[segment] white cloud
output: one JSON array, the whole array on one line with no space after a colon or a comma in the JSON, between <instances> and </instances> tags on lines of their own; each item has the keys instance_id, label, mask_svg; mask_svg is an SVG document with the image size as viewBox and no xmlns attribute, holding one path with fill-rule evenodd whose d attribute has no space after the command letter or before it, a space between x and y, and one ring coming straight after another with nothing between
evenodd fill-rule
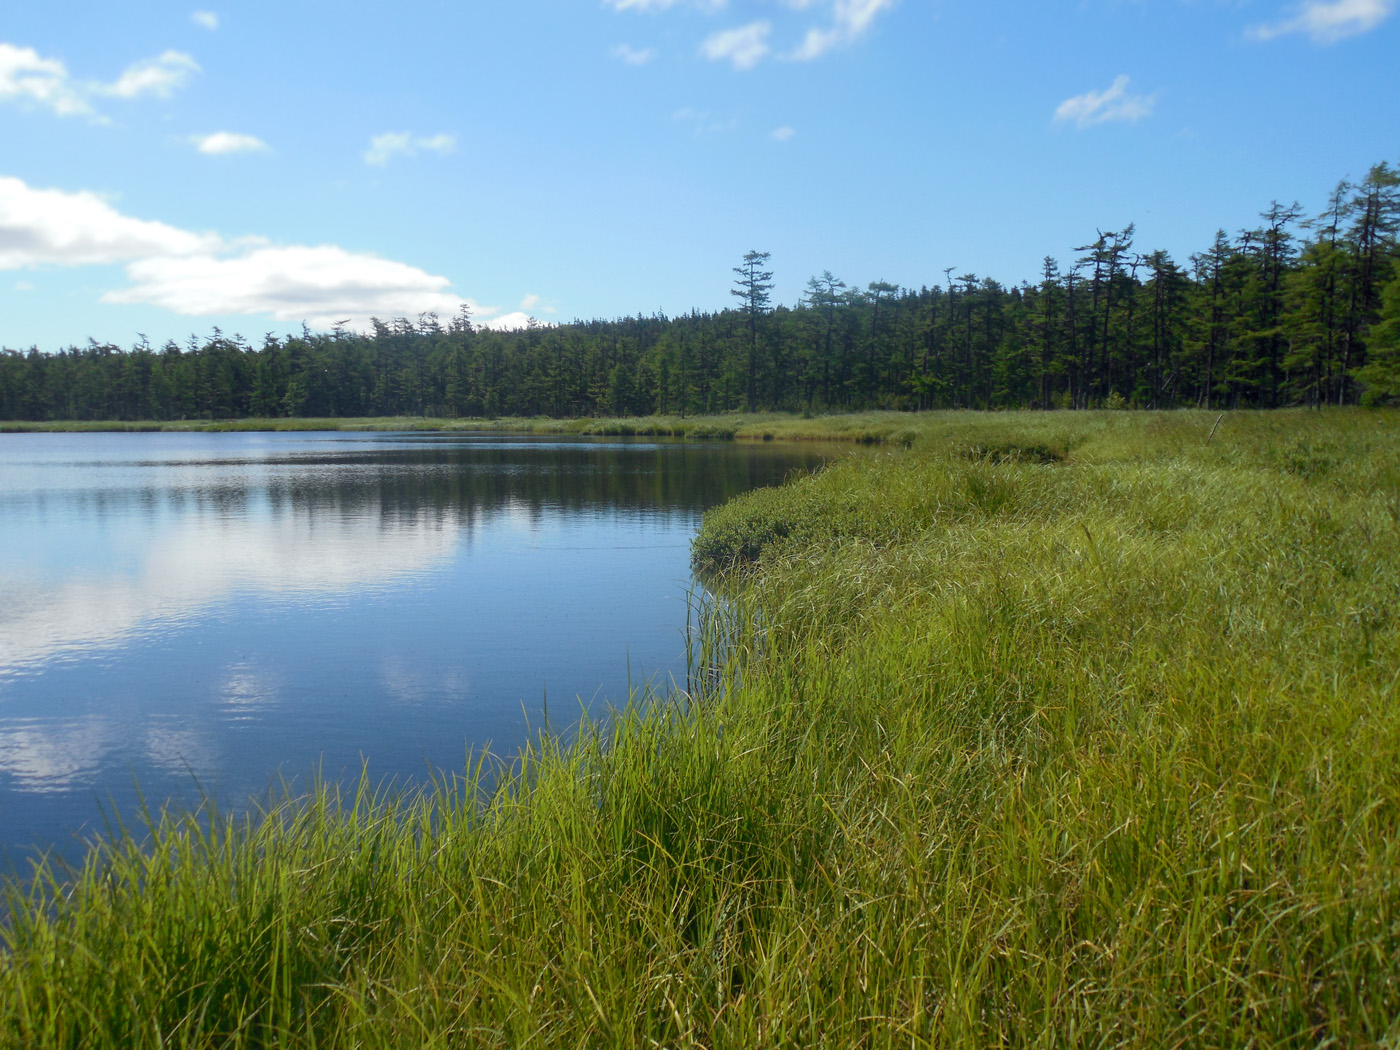
<instances>
[{"instance_id":1,"label":"white cloud","mask_svg":"<svg viewBox=\"0 0 1400 1050\"><path fill-rule=\"evenodd\" d=\"M795 136L796 131L793 127L785 125L774 129L770 134L770 137L779 142L784 142L789 140Z\"/></svg>"},{"instance_id":2,"label":"white cloud","mask_svg":"<svg viewBox=\"0 0 1400 1050\"><path fill-rule=\"evenodd\" d=\"M416 139L415 144L418 148L440 153L448 153L454 150L456 146L456 139L454 135L446 133L439 133L431 137Z\"/></svg>"},{"instance_id":3,"label":"white cloud","mask_svg":"<svg viewBox=\"0 0 1400 1050\"><path fill-rule=\"evenodd\" d=\"M895 0L837 0L832 11L832 26L810 28L797 48L783 57L793 61L809 61L820 57L835 47L852 43L868 31L879 14L893 7ZM791 6L805 8L808 4L800 1L793 3L789 0Z\"/></svg>"},{"instance_id":4,"label":"white cloud","mask_svg":"<svg viewBox=\"0 0 1400 1050\"><path fill-rule=\"evenodd\" d=\"M352 328L367 329L370 318L415 317L425 311L452 318L464 304L488 326L522 327L528 318L522 311L496 317L498 307L485 307L449 291L449 279L400 262L333 246L274 245L259 237L228 239L123 215L95 193L34 189L14 177L0 177L0 270L50 265L63 266L123 264L130 286L103 293L100 301L113 304L150 304L185 316L264 315L286 322L303 321L322 329L347 318Z\"/></svg>"},{"instance_id":5,"label":"white cloud","mask_svg":"<svg viewBox=\"0 0 1400 1050\"><path fill-rule=\"evenodd\" d=\"M370 165L383 166L396 156L412 156L422 150L444 154L454 151L456 144L455 136L444 132L430 137L415 136L410 132L387 132L373 137L368 150L362 155L365 162Z\"/></svg>"},{"instance_id":6,"label":"white cloud","mask_svg":"<svg viewBox=\"0 0 1400 1050\"><path fill-rule=\"evenodd\" d=\"M477 322L477 326L500 331L509 331L527 328L531 321L539 322L530 314L522 310L509 313Z\"/></svg>"},{"instance_id":7,"label":"white cloud","mask_svg":"<svg viewBox=\"0 0 1400 1050\"><path fill-rule=\"evenodd\" d=\"M735 130L739 124L735 117L725 120L713 119L708 111L699 110L689 107L684 107L672 113L672 119L692 126L696 137L712 134L720 134Z\"/></svg>"},{"instance_id":8,"label":"white cloud","mask_svg":"<svg viewBox=\"0 0 1400 1050\"><path fill-rule=\"evenodd\" d=\"M1393 14L1396 8L1396 0L1305 0L1299 5L1295 5L1293 17L1271 24L1253 27L1247 33L1252 39L1267 41L1280 36L1298 33L1305 34L1315 43L1328 44L1373 30Z\"/></svg>"},{"instance_id":9,"label":"white cloud","mask_svg":"<svg viewBox=\"0 0 1400 1050\"><path fill-rule=\"evenodd\" d=\"M1155 105L1155 96L1129 95L1127 91L1130 79L1127 75L1119 75L1111 87L1102 92L1092 91L1064 100L1055 111L1055 123L1073 122L1080 129L1107 122L1120 121L1135 122L1150 115Z\"/></svg>"},{"instance_id":10,"label":"white cloud","mask_svg":"<svg viewBox=\"0 0 1400 1050\"><path fill-rule=\"evenodd\" d=\"M653 48L636 49L626 44L619 44L612 48L610 53L612 57L630 65L638 66L646 64L655 59L657 52Z\"/></svg>"},{"instance_id":11,"label":"white cloud","mask_svg":"<svg viewBox=\"0 0 1400 1050\"><path fill-rule=\"evenodd\" d=\"M22 48L0 41L0 101L14 101L42 106L60 115L90 114L92 109L74 86L63 63L57 60L42 58L33 48Z\"/></svg>"},{"instance_id":12,"label":"white cloud","mask_svg":"<svg viewBox=\"0 0 1400 1050\"><path fill-rule=\"evenodd\" d=\"M284 322L305 320L314 327L327 328L346 318L354 328L365 328L370 318L414 317L426 311L451 318L465 302L477 312L475 305L445 290L451 281L409 265L329 245L260 247L231 258L208 255L184 259L165 256L139 259L127 264L127 274L134 286L102 295L102 302L118 304L148 303L186 316L215 316L225 314L265 314Z\"/></svg>"},{"instance_id":13,"label":"white cloud","mask_svg":"<svg viewBox=\"0 0 1400 1050\"><path fill-rule=\"evenodd\" d=\"M205 10L198 10L193 12L190 16L191 21L195 24L209 31L214 31L218 29L220 22L219 17L216 13Z\"/></svg>"},{"instance_id":14,"label":"white cloud","mask_svg":"<svg viewBox=\"0 0 1400 1050\"><path fill-rule=\"evenodd\" d=\"M147 96L168 97L177 89L183 87L201 67L189 54L169 50L157 57L132 64L114 82L106 83L75 80L61 61L42 57L33 49L0 42L0 102L11 101L48 108L60 116L85 115L100 120L89 100L95 96L134 99Z\"/></svg>"},{"instance_id":15,"label":"white cloud","mask_svg":"<svg viewBox=\"0 0 1400 1050\"><path fill-rule=\"evenodd\" d=\"M265 142L255 136L224 131L209 134L191 136L190 140L202 154L217 155L233 153L265 151L269 148Z\"/></svg>"},{"instance_id":16,"label":"white cloud","mask_svg":"<svg viewBox=\"0 0 1400 1050\"><path fill-rule=\"evenodd\" d=\"M20 281L15 283L13 287L15 291L24 293L36 290L36 286L32 283L27 281Z\"/></svg>"},{"instance_id":17,"label":"white cloud","mask_svg":"<svg viewBox=\"0 0 1400 1050\"><path fill-rule=\"evenodd\" d=\"M175 51L166 51L156 58L137 62L127 68L117 80L109 84L95 86L94 90L100 94L129 99L150 95L158 97L168 97L177 89L185 85L193 73L201 71L199 65L190 55Z\"/></svg>"},{"instance_id":18,"label":"white cloud","mask_svg":"<svg viewBox=\"0 0 1400 1050\"><path fill-rule=\"evenodd\" d=\"M385 133L373 137L369 149L362 155L365 162L372 165L385 165L396 154L409 154L413 152L411 133L406 132L400 133Z\"/></svg>"},{"instance_id":19,"label":"white cloud","mask_svg":"<svg viewBox=\"0 0 1400 1050\"><path fill-rule=\"evenodd\" d=\"M94 193L35 189L14 177L0 177L0 270L52 264L62 266L108 264L149 256L184 257L220 249L221 243L217 237L192 233L158 222L136 219L123 215Z\"/></svg>"},{"instance_id":20,"label":"white cloud","mask_svg":"<svg viewBox=\"0 0 1400 1050\"><path fill-rule=\"evenodd\" d=\"M625 11L652 12L663 11L687 1L685 0L603 0L604 6L616 11ZM727 0L691 0L694 6L703 11L710 12L720 10L727 6Z\"/></svg>"},{"instance_id":21,"label":"white cloud","mask_svg":"<svg viewBox=\"0 0 1400 1050\"><path fill-rule=\"evenodd\" d=\"M520 309L524 311L531 311L540 301L540 295L533 293L525 295L520 304Z\"/></svg>"},{"instance_id":22,"label":"white cloud","mask_svg":"<svg viewBox=\"0 0 1400 1050\"><path fill-rule=\"evenodd\" d=\"M772 28L772 24L764 19L738 28L716 32L707 38L701 45L701 55L713 61L729 61L736 70L748 70L758 64L771 50L767 40Z\"/></svg>"}]
</instances>

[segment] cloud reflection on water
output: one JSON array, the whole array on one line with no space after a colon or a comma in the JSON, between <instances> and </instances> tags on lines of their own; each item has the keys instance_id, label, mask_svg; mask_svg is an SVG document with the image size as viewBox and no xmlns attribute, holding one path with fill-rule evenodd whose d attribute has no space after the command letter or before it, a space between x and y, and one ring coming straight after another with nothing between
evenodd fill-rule
<instances>
[{"instance_id":1,"label":"cloud reflection on water","mask_svg":"<svg viewBox=\"0 0 1400 1050\"><path fill-rule=\"evenodd\" d=\"M269 518L190 518L153 536L138 575L87 576L66 581L51 589L34 583L20 588L0 608L0 674L65 654L82 653L117 644L140 631L177 625L235 592L254 592L273 597L307 598L356 591L418 575L451 558L457 542L456 531L412 526L401 520L389 521L371 507L353 518L312 519L286 512Z\"/></svg>"}]
</instances>

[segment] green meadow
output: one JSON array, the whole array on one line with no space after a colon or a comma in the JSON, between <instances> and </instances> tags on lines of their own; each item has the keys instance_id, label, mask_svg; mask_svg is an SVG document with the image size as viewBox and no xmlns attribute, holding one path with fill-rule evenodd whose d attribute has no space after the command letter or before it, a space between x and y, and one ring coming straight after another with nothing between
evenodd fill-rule
<instances>
[{"instance_id":1,"label":"green meadow","mask_svg":"<svg viewBox=\"0 0 1400 1050\"><path fill-rule=\"evenodd\" d=\"M707 514L693 552L715 597L696 604L703 642L688 682L499 760L485 756L424 792L328 785L238 819L153 813L148 827L105 839L76 872L45 868L10 887L0 966L0 1041L14 1047L1223 1047L1395 1046L1400 1027L1400 417L1382 410L1254 413L876 414L822 419L722 417L713 436L848 439L852 450L822 472L752 493ZM571 423L585 433L654 433L668 420Z\"/></svg>"}]
</instances>

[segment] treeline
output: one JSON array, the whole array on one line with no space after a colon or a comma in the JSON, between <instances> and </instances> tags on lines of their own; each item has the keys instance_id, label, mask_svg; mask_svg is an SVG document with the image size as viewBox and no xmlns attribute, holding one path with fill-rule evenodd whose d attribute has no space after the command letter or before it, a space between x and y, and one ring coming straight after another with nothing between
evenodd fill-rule
<instances>
[{"instance_id":1,"label":"treeline","mask_svg":"<svg viewBox=\"0 0 1400 1050\"><path fill-rule=\"evenodd\" d=\"M374 323L370 333L313 333L251 345L239 336L123 348L95 342L54 353L0 352L0 419L41 420L228 418L290 416L576 416L711 413L739 409L1223 407L1342 404L1400 399L1400 171L1381 163L1358 184L1339 184L1321 215L1306 218L1298 205L1271 204L1256 228L1225 234L1182 264L1163 251L1136 251L1133 227L1096 234L1066 266L1047 256L1038 281L1013 287L969 272L917 290L879 281L856 289L828 272L811 279L799 306L770 308L767 253L750 252L735 270L739 309L497 331L475 327L466 312L444 324L434 315Z\"/></svg>"}]
</instances>

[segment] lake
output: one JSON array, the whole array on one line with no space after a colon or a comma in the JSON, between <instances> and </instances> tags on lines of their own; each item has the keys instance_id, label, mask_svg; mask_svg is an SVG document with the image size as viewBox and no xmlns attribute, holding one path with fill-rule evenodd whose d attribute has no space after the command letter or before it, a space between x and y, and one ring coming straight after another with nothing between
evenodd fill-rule
<instances>
[{"instance_id":1,"label":"lake","mask_svg":"<svg viewBox=\"0 0 1400 1050\"><path fill-rule=\"evenodd\" d=\"M831 450L813 446L459 434L153 434L0 434L0 850L16 864L42 848L73 857L103 824L103 812L131 816L139 803L195 805L203 792L235 808L286 779L357 777L365 763L372 778L418 783L433 769L460 770L473 750L510 754L548 714L554 729L627 700L629 687L684 679L691 540L704 510L743 492L822 465Z\"/></svg>"}]
</instances>

